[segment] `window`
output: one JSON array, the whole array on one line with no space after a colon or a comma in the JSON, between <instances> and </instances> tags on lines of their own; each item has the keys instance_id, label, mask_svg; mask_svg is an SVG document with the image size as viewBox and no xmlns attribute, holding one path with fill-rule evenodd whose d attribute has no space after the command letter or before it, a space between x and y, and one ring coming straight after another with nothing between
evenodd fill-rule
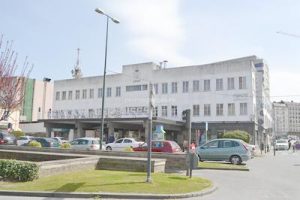
<instances>
[{"instance_id":1,"label":"window","mask_svg":"<svg viewBox=\"0 0 300 200\"><path fill-rule=\"evenodd\" d=\"M98 88L98 98L102 98L103 94L103 89L102 88Z\"/></svg>"},{"instance_id":2,"label":"window","mask_svg":"<svg viewBox=\"0 0 300 200\"><path fill-rule=\"evenodd\" d=\"M128 139L124 139L123 143L132 143L132 140Z\"/></svg>"},{"instance_id":3,"label":"window","mask_svg":"<svg viewBox=\"0 0 300 200\"><path fill-rule=\"evenodd\" d=\"M75 99L78 99L76 100L80 99L80 90L76 90L75 93Z\"/></svg>"},{"instance_id":4,"label":"window","mask_svg":"<svg viewBox=\"0 0 300 200\"><path fill-rule=\"evenodd\" d=\"M56 92L56 100L59 101L60 99L60 92Z\"/></svg>"},{"instance_id":5,"label":"window","mask_svg":"<svg viewBox=\"0 0 300 200\"><path fill-rule=\"evenodd\" d=\"M245 76L243 77L239 77L239 89L246 89L246 77Z\"/></svg>"},{"instance_id":6,"label":"window","mask_svg":"<svg viewBox=\"0 0 300 200\"><path fill-rule=\"evenodd\" d=\"M157 83L153 85L155 94L158 94L158 84Z\"/></svg>"},{"instance_id":7,"label":"window","mask_svg":"<svg viewBox=\"0 0 300 200\"><path fill-rule=\"evenodd\" d=\"M172 93L177 93L177 82L172 82Z\"/></svg>"},{"instance_id":8,"label":"window","mask_svg":"<svg viewBox=\"0 0 300 200\"><path fill-rule=\"evenodd\" d=\"M116 96L119 97L121 96L121 87L116 87Z\"/></svg>"},{"instance_id":9,"label":"window","mask_svg":"<svg viewBox=\"0 0 300 200\"><path fill-rule=\"evenodd\" d=\"M158 107L154 107L153 112L153 116L156 117L158 116Z\"/></svg>"},{"instance_id":10,"label":"window","mask_svg":"<svg viewBox=\"0 0 300 200\"><path fill-rule=\"evenodd\" d=\"M187 81L183 81L183 93L187 93L189 89L189 82Z\"/></svg>"},{"instance_id":11,"label":"window","mask_svg":"<svg viewBox=\"0 0 300 200\"><path fill-rule=\"evenodd\" d=\"M211 141L213 142L209 142L209 143L205 145L205 148L218 148L218 141Z\"/></svg>"},{"instance_id":12,"label":"window","mask_svg":"<svg viewBox=\"0 0 300 200\"><path fill-rule=\"evenodd\" d=\"M210 116L211 114L210 104L204 104L204 116Z\"/></svg>"},{"instance_id":13,"label":"window","mask_svg":"<svg viewBox=\"0 0 300 200\"><path fill-rule=\"evenodd\" d=\"M126 86L126 92L138 91L142 91L147 90L148 85L129 85L131 86Z\"/></svg>"},{"instance_id":14,"label":"window","mask_svg":"<svg viewBox=\"0 0 300 200\"><path fill-rule=\"evenodd\" d=\"M200 114L200 109L199 105L193 105L193 116L199 116Z\"/></svg>"},{"instance_id":15,"label":"window","mask_svg":"<svg viewBox=\"0 0 300 200\"><path fill-rule=\"evenodd\" d=\"M216 79L216 91L220 91L223 90L223 79Z\"/></svg>"},{"instance_id":16,"label":"window","mask_svg":"<svg viewBox=\"0 0 300 200\"><path fill-rule=\"evenodd\" d=\"M72 100L72 91L69 91L68 94L68 100Z\"/></svg>"},{"instance_id":17,"label":"window","mask_svg":"<svg viewBox=\"0 0 300 200\"><path fill-rule=\"evenodd\" d=\"M162 94L167 94L168 92L168 83L162 83Z\"/></svg>"},{"instance_id":18,"label":"window","mask_svg":"<svg viewBox=\"0 0 300 200\"><path fill-rule=\"evenodd\" d=\"M82 91L82 99L86 99L87 97L87 91L88 90L84 89Z\"/></svg>"},{"instance_id":19,"label":"window","mask_svg":"<svg viewBox=\"0 0 300 200\"><path fill-rule=\"evenodd\" d=\"M162 115L163 117L167 117L167 106L162 106Z\"/></svg>"},{"instance_id":20,"label":"window","mask_svg":"<svg viewBox=\"0 0 300 200\"><path fill-rule=\"evenodd\" d=\"M204 91L210 91L210 80L204 80Z\"/></svg>"},{"instance_id":21,"label":"window","mask_svg":"<svg viewBox=\"0 0 300 200\"><path fill-rule=\"evenodd\" d=\"M235 78L231 77L227 79L227 89L230 90L234 90L235 86L234 88L234 79Z\"/></svg>"},{"instance_id":22,"label":"window","mask_svg":"<svg viewBox=\"0 0 300 200\"><path fill-rule=\"evenodd\" d=\"M62 100L66 100L66 91L63 91L62 94Z\"/></svg>"},{"instance_id":23,"label":"window","mask_svg":"<svg viewBox=\"0 0 300 200\"><path fill-rule=\"evenodd\" d=\"M92 99L94 98L94 89L90 89L90 97L89 95L90 99Z\"/></svg>"},{"instance_id":24,"label":"window","mask_svg":"<svg viewBox=\"0 0 300 200\"><path fill-rule=\"evenodd\" d=\"M193 83L193 90L194 92L198 92L200 89L199 85L200 87L199 80L194 80Z\"/></svg>"},{"instance_id":25,"label":"window","mask_svg":"<svg viewBox=\"0 0 300 200\"><path fill-rule=\"evenodd\" d=\"M233 103L229 103L228 106L228 115L230 116L234 116L235 114L235 104Z\"/></svg>"},{"instance_id":26,"label":"window","mask_svg":"<svg viewBox=\"0 0 300 200\"><path fill-rule=\"evenodd\" d=\"M111 97L111 88L107 88L107 97Z\"/></svg>"},{"instance_id":27,"label":"window","mask_svg":"<svg viewBox=\"0 0 300 200\"><path fill-rule=\"evenodd\" d=\"M247 103L240 103L240 115L247 115Z\"/></svg>"},{"instance_id":28,"label":"window","mask_svg":"<svg viewBox=\"0 0 300 200\"><path fill-rule=\"evenodd\" d=\"M172 117L176 117L177 115L177 106L171 106L171 113Z\"/></svg>"},{"instance_id":29,"label":"window","mask_svg":"<svg viewBox=\"0 0 300 200\"><path fill-rule=\"evenodd\" d=\"M222 116L223 114L223 104L217 104L216 109L216 115L218 116Z\"/></svg>"}]
</instances>

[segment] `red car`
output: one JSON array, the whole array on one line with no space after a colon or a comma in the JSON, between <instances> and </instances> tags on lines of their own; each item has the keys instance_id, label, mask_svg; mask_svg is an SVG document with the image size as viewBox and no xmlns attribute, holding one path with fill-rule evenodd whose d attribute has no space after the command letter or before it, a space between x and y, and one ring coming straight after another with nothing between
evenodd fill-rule
<instances>
[{"instance_id":1,"label":"red car","mask_svg":"<svg viewBox=\"0 0 300 200\"><path fill-rule=\"evenodd\" d=\"M152 141L152 152L160 152L173 153L182 152L182 151L180 147L175 141L165 140L154 140L156 141ZM132 149L135 151L146 151L148 150L147 145L147 143L146 142Z\"/></svg>"}]
</instances>

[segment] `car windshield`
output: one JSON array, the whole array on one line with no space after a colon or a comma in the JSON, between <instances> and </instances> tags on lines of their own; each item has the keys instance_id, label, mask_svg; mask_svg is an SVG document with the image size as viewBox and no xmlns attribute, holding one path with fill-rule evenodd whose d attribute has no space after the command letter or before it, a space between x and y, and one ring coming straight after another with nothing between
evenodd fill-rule
<instances>
[{"instance_id":1,"label":"car windshield","mask_svg":"<svg viewBox=\"0 0 300 200\"><path fill-rule=\"evenodd\" d=\"M288 143L288 141L286 140L277 140L276 143Z\"/></svg>"}]
</instances>

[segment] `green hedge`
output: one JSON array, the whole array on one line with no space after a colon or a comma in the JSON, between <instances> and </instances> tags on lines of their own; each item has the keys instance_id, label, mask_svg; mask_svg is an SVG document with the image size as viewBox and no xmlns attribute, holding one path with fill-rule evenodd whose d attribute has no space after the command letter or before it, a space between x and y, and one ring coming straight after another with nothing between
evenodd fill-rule
<instances>
[{"instance_id":1,"label":"green hedge","mask_svg":"<svg viewBox=\"0 0 300 200\"><path fill-rule=\"evenodd\" d=\"M36 147L41 148L42 147L41 143L34 140L33 140L29 142L28 146L32 147Z\"/></svg>"},{"instance_id":2,"label":"green hedge","mask_svg":"<svg viewBox=\"0 0 300 200\"><path fill-rule=\"evenodd\" d=\"M250 139L250 135L245 131L237 130L233 130L235 131L228 131L223 134L222 134L221 138L227 138L240 139L248 143L249 143Z\"/></svg>"},{"instance_id":3,"label":"green hedge","mask_svg":"<svg viewBox=\"0 0 300 200\"><path fill-rule=\"evenodd\" d=\"M38 166L36 163L32 163L28 162L13 160L4 160L0 159L0 174L1 178L5 180L16 181L23 181L23 182L27 181L31 181L38 178L39 167Z\"/></svg>"},{"instance_id":4,"label":"green hedge","mask_svg":"<svg viewBox=\"0 0 300 200\"><path fill-rule=\"evenodd\" d=\"M20 138L20 137L25 135L25 133L21 131L12 131L11 134L15 136L17 139Z\"/></svg>"}]
</instances>

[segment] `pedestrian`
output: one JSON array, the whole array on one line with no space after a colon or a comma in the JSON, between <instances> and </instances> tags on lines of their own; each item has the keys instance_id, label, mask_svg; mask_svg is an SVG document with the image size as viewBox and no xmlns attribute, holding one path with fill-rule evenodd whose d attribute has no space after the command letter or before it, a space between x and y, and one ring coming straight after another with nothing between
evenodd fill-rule
<instances>
[{"instance_id":1,"label":"pedestrian","mask_svg":"<svg viewBox=\"0 0 300 200\"><path fill-rule=\"evenodd\" d=\"M290 150L291 146L291 140L288 140L288 150Z\"/></svg>"},{"instance_id":2,"label":"pedestrian","mask_svg":"<svg viewBox=\"0 0 300 200\"><path fill-rule=\"evenodd\" d=\"M189 141L185 140L183 142L183 151L186 151L188 147L188 142Z\"/></svg>"},{"instance_id":3,"label":"pedestrian","mask_svg":"<svg viewBox=\"0 0 300 200\"><path fill-rule=\"evenodd\" d=\"M264 143L262 141L260 145L261 155L264 150Z\"/></svg>"}]
</instances>

